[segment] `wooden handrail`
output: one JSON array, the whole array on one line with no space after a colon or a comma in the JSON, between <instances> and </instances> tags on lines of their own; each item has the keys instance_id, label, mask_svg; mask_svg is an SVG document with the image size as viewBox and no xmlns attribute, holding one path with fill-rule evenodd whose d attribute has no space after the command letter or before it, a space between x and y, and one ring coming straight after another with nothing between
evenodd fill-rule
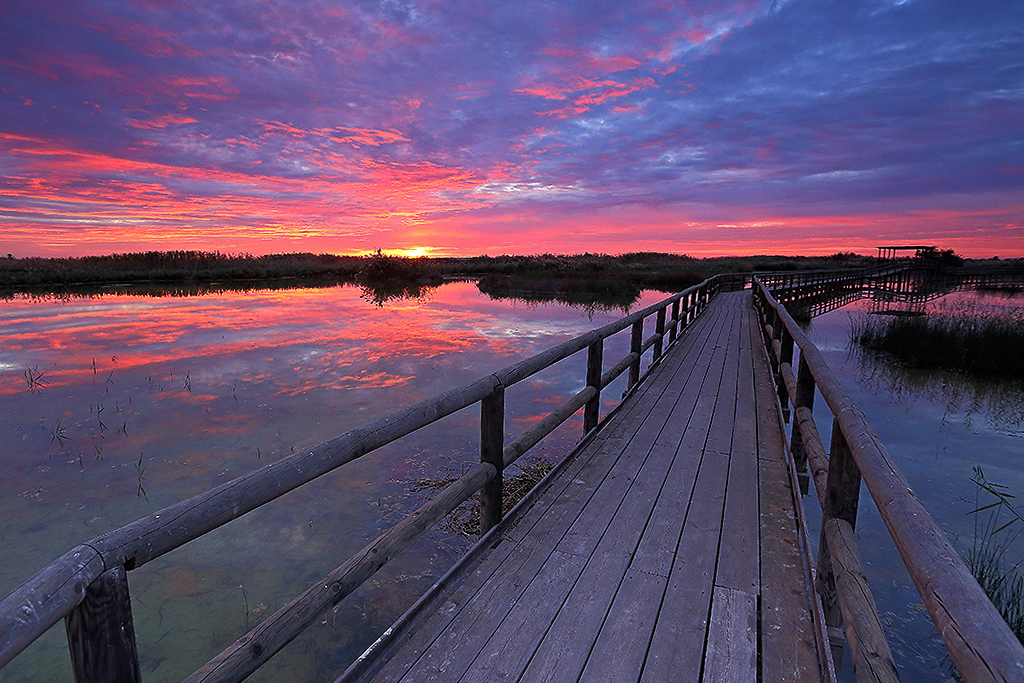
<instances>
[{"instance_id":1,"label":"wooden handrail","mask_svg":"<svg viewBox=\"0 0 1024 683\"><path fill-rule=\"evenodd\" d=\"M808 392L790 369L780 384L782 401L793 401L795 412L793 448L808 458L823 509L824 550L831 553L831 568L851 643L859 680L894 680L895 671L857 554L853 531L856 512L855 490L864 482L959 673L968 682L1024 680L1024 649L908 484L867 421L862 410L844 390L819 351L761 280L754 279L754 297L777 373L783 366L781 355L771 344L788 336L799 350L801 374L816 387L834 415L832 455L825 464L824 452L808 405L801 405L795 398ZM853 518L841 508L853 496Z\"/></svg>"},{"instance_id":2,"label":"wooden handrail","mask_svg":"<svg viewBox=\"0 0 1024 683\"><path fill-rule=\"evenodd\" d=\"M651 366L657 363L666 346L677 338L676 332L691 323L719 291L744 287L750 276L729 274L716 276L621 319L557 345L460 388L422 402L273 463L79 545L38 572L0 602L0 668L61 619L78 611L94 583L110 571L132 570L351 461L460 410L481 402L482 463L325 578L326 593L315 586L281 610L283 622L304 624L314 609L326 609L346 595L351 577L360 577L360 582L446 513L484 487L485 526L500 520L500 485L489 487L502 470L580 409L588 406L587 431L600 426L600 391L626 370L630 370L629 389L645 379L639 372L642 353L653 346ZM589 353L585 388L509 444L502 444L503 401L497 398L509 387L585 349L603 348L603 340L630 327L634 340L630 353L603 374L601 358ZM209 681L240 680L238 658L264 661L301 631L266 625L269 619L260 625L260 639L273 630L273 637L259 642L259 653L253 650L253 631L189 679ZM644 321L653 315L657 317L655 332L646 341L642 337ZM129 630L131 613L125 583L123 600ZM122 655L134 660L134 637L129 648ZM83 651L72 657L89 657L87 641ZM77 680L92 680L86 673ZM249 651L239 645L245 639ZM76 637L89 639L88 632Z\"/></svg>"}]
</instances>

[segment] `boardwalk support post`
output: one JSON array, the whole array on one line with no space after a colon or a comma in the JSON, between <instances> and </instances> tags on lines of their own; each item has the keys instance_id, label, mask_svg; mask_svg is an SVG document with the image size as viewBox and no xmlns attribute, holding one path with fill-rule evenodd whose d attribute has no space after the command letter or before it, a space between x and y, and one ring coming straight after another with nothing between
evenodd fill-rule
<instances>
[{"instance_id":1,"label":"boardwalk support post","mask_svg":"<svg viewBox=\"0 0 1024 683\"><path fill-rule=\"evenodd\" d=\"M677 337L680 325L680 301L677 299L672 302L672 315L670 327L670 344L674 343Z\"/></svg>"},{"instance_id":2,"label":"boardwalk support post","mask_svg":"<svg viewBox=\"0 0 1024 683\"><path fill-rule=\"evenodd\" d=\"M815 394L815 381L805 358L801 352L798 369L796 394L793 398L793 408L794 412L801 408L813 409ZM801 495L807 495L809 487L809 478L807 470L808 456L804 444L803 434L798 420L794 418L791 434L791 448L798 477Z\"/></svg>"},{"instance_id":3,"label":"boardwalk support post","mask_svg":"<svg viewBox=\"0 0 1024 683\"><path fill-rule=\"evenodd\" d=\"M659 362L663 352L666 317L666 309L662 308L657 311L656 318L655 341L654 346L652 363Z\"/></svg>"},{"instance_id":4,"label":"boardwalk support post","mask_svg":"<svg viewBox=\"0 0 1024 683\"><path fill-rule=\"evenodd\" d=\"M628 389L632 389L639 381L640 376L643 335L643 320L641 319L632 324L631 334L630 353L635 355L634 359L629 368L628 383Z\"/></svg>"},{"instance_id":5,"label":"boardwalk support post","mask_svg":"<svg viewBox=\"0 0 1024 683\"><path fill-rule=\"evenodd\" d=\"M587 401L584 411L584 434L588 433L597 427L600 420L600 393L602 386L603 350L603 339L599 339L588 347L588 355L586 375L586 383L588 387L593 387L596 391L594 397Z\"/></svg>"},{"instance_id":6,"label":"boardwalk support post","mask_svg":"<svg viewBox=\"0 0 1024 683\"><path fill-rule=\"evenodd\" d=\"M790 397L783 370L786 366L790 367L789 372L791 372L794 344L793 338L784 325L779 320L780 324L778 330L780 341L780 347L779 370L777 378L778 395L782 409L783 419L788 424L790 420L790 399L795 397Z\"/></svg>"},{"instance_id":7,"label":"boardwalk support post","mask_svg":"<svg viewBox=\"0 0 1024 683\"><path fill-rule=\"evenodd\" d=\"M481 511L480 534L482 536L502 519L504 427L504 387L499 385L492 393L481 400L481 462L493 465L497 471L496 476L483 486L480 495L480 507Z\"/></svg>"},{"instance_id":8,"label":"boardwalk support post","mask_svg":"<svg viewBox=\"0 0 1024 683\"><path fill-rule=\"evenodd\" d=\"M141 678L126 573L124 565L118 565L98 576L86 589L83 601L64 618L75 683L100 683L110 681L129 683L141 683Z\"/></svg>"},{"instance_id":9,"label":"boardwalk support post","mask_svg":"<svg viewBox=\"0 0 1024 683\"><path fill-rule=\"evenodd\" d=\"M849 523L851 530L855 528L861 479L860 471L852 456L848 445L842 433L838 418L833 421L825 506L823 510L822 528L819 545L817 590L821 598L827 626L842 627L843 619L836 590L835 577L831 556L832 550L829 546L825 527L831 518L839 518Z\"/></svg>"}]
</instances>

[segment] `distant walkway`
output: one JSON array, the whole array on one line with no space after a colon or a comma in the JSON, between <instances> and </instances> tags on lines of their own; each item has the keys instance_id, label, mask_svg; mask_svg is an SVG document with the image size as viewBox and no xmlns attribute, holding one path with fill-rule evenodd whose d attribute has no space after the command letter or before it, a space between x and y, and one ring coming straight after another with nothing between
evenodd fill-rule
<instances>
[{"instance_id":1,"label":"distant walkway","mask_svg":"<svg viewBox=\"0 0 1024 683\"><path fill-rule=\"evenodd\" d=\"M596 438L579 453L461 583L420 617L386 665L371 671L373 681L765 681L827 681L819 658L810 593L771 376L761 343L749 291L720 294Z\"/></svg>"}]
</instances>

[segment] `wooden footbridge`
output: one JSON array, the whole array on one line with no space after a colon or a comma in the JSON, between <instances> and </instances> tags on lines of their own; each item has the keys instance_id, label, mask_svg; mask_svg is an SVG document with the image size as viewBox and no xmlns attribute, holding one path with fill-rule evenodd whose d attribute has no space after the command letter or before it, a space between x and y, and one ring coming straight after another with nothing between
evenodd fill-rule
<instances>
[{"instance_id":1,"label":"wooden footbridge","mask_svg":"<svg viewBox=\"0 0 1024 683\"><path fill-rule=\"evenodd\" d=\"M70 550L0 602L0 666L63 618L77 681L140 681L126 572L379 447L468 406L480 403L480 464L245 635L185 680L241 681L462 501L479 492L484 531L480 541L337 681L834 681L832 650L849 646L859 681L896 681L897 673L862 569L853 532L862 480L875 502L964 681L1024 681L1024 651L909 487L863 417L772 291L791 303L802 296L846 295L894 271L755 278L723 275L468 385L289 457ZM587 351L582 390L524 434L505 439L504 392L536 372ZM502 470L580 409L587 436L543 482L511 511L501 510ZM810 557L801 494L812 480L821 509L821 553ZM630 390L610 415L600 416L602 389L625 372ZM629 329L631 353L611 365L603 359L604 340ZM830 447L823 447L811 410L817 397L834 415Z\"/></svg>"}]
</instances>

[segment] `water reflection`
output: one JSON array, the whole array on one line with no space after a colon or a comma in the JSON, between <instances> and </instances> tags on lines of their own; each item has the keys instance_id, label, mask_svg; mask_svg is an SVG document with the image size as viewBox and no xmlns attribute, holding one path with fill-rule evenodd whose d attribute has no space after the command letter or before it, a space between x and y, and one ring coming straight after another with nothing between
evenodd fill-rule
<instances>
[{"instance_id":1,"label":"water reflection","mask_svg":"<svg viewBox=\"0 0 1024 683\"><path fill-rule=\"evenodd\" d=\"M300 449L460 385L622 315L621 310L490 300L469 283L455 283L380 303L357 286L219 291L186 297L128 296L124 292L82 297L16 297L0 302L0 454L6 472L0 483L0 594L5 594L72 546ZM478 415L467 409L315 482L129 574L144 677L148 681L181 679L335 566L430 495L409 492L409 481L460 470L478 458ZM317 680L326 666L335 674L398 616L466 547L465 539L436 529L250 680ZM557 402L583 388L585 354L511 388L506 396L508 432L518 434ZM59 625L3 671L4 682L69 679L66 646ZM537 449L551 457L570 448L580 434L580 420L571 420ZM605 347L609 363L626 354L629 331ZM664 297L647 293L635 305L645 306Z\"/></svg>"}]
</instances>

